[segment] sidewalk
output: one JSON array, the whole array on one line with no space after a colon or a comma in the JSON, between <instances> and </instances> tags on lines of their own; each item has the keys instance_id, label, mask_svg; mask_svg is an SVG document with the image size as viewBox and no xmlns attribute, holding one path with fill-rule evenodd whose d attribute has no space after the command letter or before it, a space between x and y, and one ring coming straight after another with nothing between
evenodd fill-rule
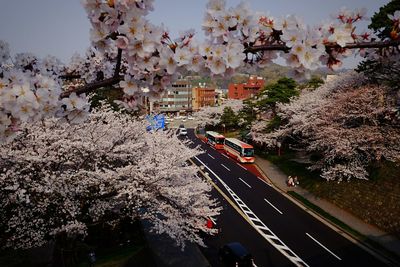
<instances>
[{"instance_id":1,"label":"sidewalk","mask_svg":"<svg viewBox=\"0 0 400 267\"><path fill-rule=\"evenodd\" d=\"M319 207L341 221L360 233L379 244L383 247L400 257L400 240L394 237L372 225L366 223L361 220L350 213L323 199L316 197L307 191L298 186L296 187L288 187L286 183L287 176L277 167L265 159L256 156L256 160L255 162L259 168L263 173L264 178L269 182L270 182L277 188L285 193L292 190L302 196L315 205ZM356 241L363 243L360 239ZM363 244L371 249L369 245ZM292 199L289 195L286 195ZM354 236L350 235L354 238Z\"/></svg>"}]
</instances>

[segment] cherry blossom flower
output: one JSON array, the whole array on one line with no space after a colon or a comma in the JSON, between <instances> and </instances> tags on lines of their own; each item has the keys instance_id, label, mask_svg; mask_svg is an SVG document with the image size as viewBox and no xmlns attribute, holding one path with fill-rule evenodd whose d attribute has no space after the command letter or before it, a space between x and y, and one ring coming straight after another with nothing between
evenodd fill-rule
<instances>
[{"instance_id":1,"label":"cherry blossom flower","mask_svg":"<svg viewBox=\"0 0 400 267\"><path fill-rule=\"evenodd\" d=\"M186 47L182 48L178 47L175 51L174 59L177 63L177 66L187 65L191 60L192 55Z\"/></svg>"},{"instance_id":2,"label":"cherry blossom flower","mask_svg":"<svg viewBox=\"0 0 400 267\"><path fill-rule=\"evenodd\" d=\"M65 98L63 98L61 102L65 105L66 105L66 110L69 111L70 111L75 109L82 110L88 105L86 97L84 94L79 96L74 92L75 93L71 93L69 97Z\"/></svg>"},{"instance_id":3,"label":"cherry blossom flower","mask_svg":"<svg viewBox=\"0 0 400 267\"><path fill-rule=\"evenodd\" d=\"M400 22L400 10L396 10L393 14L389 14L388 17L390 19L394 22L392 23L396 23L399 24Z\"/></svg>"},{"instance_id":4,"label":"cherry blossom flower","mask_svg":"<svg viewBox=\"0 0 400 267\"><path fill-rule=\"evenodd\" d=\"M340 27L336 27L334 30L333 34L330 36L329 35L328 41L333 42L335 42L342 47L346 46L347 43L350 43L354 41L352 35L352 30L350 27L342 26Z\"/></svg>"},{"instance_id":5,"label":"cherry blossom flower","mask_svg":"<svg viewBox=\"0 0 400 267\"><path fill-rule=\"evenodd\" d=\"M216 74L220 74L224 73L226 69L226 65L223 59L219 57L213 57L209 60L208 61L208 66L212 73Z\"/></svg>"},{"instance_id":6,"label":"cherry blossom flower","mask_svg":"<svg viewBox=\"0 0 400 267\"><path fill-rule=\"evenodd\" d=\"M118 36L117 41L116 39L116 44L119 49L126 49L128 47L129 43L129 39L124 36Z\"/></svg>"},{"instance_id":7,"label":"cherry blossom flower","mask_svg":"<svg viewBox=\"0 0 400 267\"><path fill-rule=\"evenodd\" d=\"M168 48L164 48L161 50L160 57L160 64L161 66L165 66L168 74L174 74L177 67L176 61L175 61L174 57L174 53Z\"/></svg>"},{"instance_id":8,"label":"cherry blossom flower","mask_svg":"<svg viewBox=\"0 0 400 267\"><path fill-rule=\"evenodd\" d=\"M139 92L138 91L139 89L137 84L135 80L134 80L128 75L126 75L124 80L119 83L119 85L123 90L124 93L130 96L134 95Z\"/></svg>"}]
</instances>

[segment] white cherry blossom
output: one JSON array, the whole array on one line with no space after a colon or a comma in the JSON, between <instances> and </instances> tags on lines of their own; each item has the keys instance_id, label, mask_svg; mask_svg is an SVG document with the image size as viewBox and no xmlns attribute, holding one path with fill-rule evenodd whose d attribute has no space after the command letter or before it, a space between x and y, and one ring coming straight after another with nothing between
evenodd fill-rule
<instances>
[{"instance_id":1,"label":"white cherry blossom","mask_svg":"<svg viewBox=\"0 0 400 267\"><path fill-rule=\"evenodd\" d=\"M119 83L119 85L123 90L124 93L130 96L137 94L139 90L139 88L136 81L132 79L129 75L126 75L124 80Z\"/></svg>"}]
</instances>

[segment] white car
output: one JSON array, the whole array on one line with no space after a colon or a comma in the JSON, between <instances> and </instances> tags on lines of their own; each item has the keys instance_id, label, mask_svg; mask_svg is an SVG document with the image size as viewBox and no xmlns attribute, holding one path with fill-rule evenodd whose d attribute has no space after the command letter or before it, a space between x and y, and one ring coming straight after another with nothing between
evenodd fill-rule
<instances>
[{"instance_id":1,"label":"white car","mask_svg":"<svg viewBox=\"0 0 400 267\"><path fill-rule=\"evenodd\" d=\"M194 120L195 118L191 116L188 116L188 120Z\"/></svg>"},{"instance_id":2,"label":"white car","mask_svg":"<svg viewBox=\"0 0 400 267\"><path fill-rule=\"evenodd\" d=\"M186 136L187 134L187 129L185 128L179 128L179 130L178 134L181 136Z\"/></svg>"}]
</instances>

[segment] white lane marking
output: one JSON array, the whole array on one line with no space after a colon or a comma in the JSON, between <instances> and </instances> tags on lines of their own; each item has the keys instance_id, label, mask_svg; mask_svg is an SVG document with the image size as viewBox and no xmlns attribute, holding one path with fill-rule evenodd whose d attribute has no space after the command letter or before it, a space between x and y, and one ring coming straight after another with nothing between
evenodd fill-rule
<instances>
[{"instance_id":1,"label":"white lane marking","mask_svg":"<svg viewBox=\"0 0 400 267\"><path fill-rule=\"evenodd\" d=\"M268 183L263 179L261 177L257 176L258 180L259 179L267 185L271 187L272 187L272 185Z\"/></svg>"},{"instance_id":2,"label":"white lane marking","mask_svg":"<svg viewBox=\"0 0 400 267\"><path fill-rule=\"evenodd\" d=\"M310 235L311 234L306 233L307 236L309 237L318 244L331 254L339 260L343 260L335 254L322 244Z\"/></svg>"},{"instance_id":3,"label":"white lane marking","mask_svg":"<svg viewBox=\"0 0 400 267\"><path fill-rule=\"evenodd\" d=\"M236 164L238 165L245 170L247 170L245 167L238 163Z\"/></svg>"},{"instance_id":4,"label":"white lane marking","mask_svg":"<svg viewBox=\"0 0 400 267\"><path fill-rule=\"evenodd\" d=\"M205 164L196 156L194 158L202 165L210 171L215 177L224 187L228 192L238 206L245 215L250 225L265 239L280 252L293 263L297 266L302 266L309 267L309 265L305 262L297 255L271 230L260 220L257 216L239 197L218 175Z\"/></svg>"},{"instance_id":5,"label":"white lane marking","mask_svg":"<svg viewBox=\"0 0 400 267\"><path fill-rule=\"evenodd\" d=\"M229 171L231 170L223 164L220 165L222 166Z\"/></svg>"},{"instance_id":6,"label":"white lane marking","mask_svg":"<svg viewBox=\"0 0 400 267\"><path fill-rule=\"evenodd\" d=\"M226 154L221 153L223 156L229 159L229 156L225 155Z\"/></svg>"},{"instance_id":7,"label":"white lane marking","mask_svg":"<svg viewBox=\"0 0 400 267\"><path fill-rule=\"evenodd\" d=\"M252 187L241 178L239 176L239 180L240 180L250 188Z\"/></svg>"},{"instance_id":8,"label":"white lane marking","mask_svg":"<svg viewBox=\"0 0 400 267\"><path fill-rule=\"evenodd\" d=\"M212 224L217 225L215 221L212 217L209 217L209 219L214 223Z\"/></svg>"},{"instance_id":9,"label":"white lane marking","mask_svg":"<svg viewBox=\"0 0 400 267\"><path fill-rule=\"evenodd\" d=\"M282 215L283 213L271 203L266 199L264 197L264 200L276 210Z\"/></svg>"},{"instance_id":10,"label":"white lane marking","mask_svg":"<svg viewBox=\"0 0 400 267\"><path fill-rule=\"evenodd\" d=\"M213 159L214 159L216 158L209 154L207 155Z\"/></svg>"}]
</instances>

